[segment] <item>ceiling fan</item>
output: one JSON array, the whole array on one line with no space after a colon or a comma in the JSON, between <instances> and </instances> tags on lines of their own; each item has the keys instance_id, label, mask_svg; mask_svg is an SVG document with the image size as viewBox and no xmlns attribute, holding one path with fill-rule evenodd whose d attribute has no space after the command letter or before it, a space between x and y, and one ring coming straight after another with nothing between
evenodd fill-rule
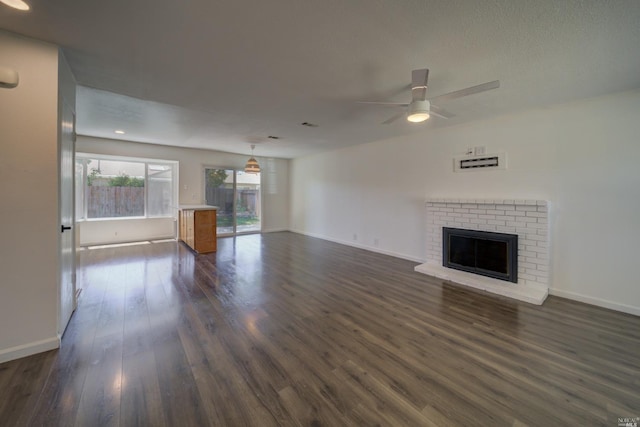
<instances>
[{"instance_id":1,"label":"ceiling fan","mask_svg":"<svg viewBox=\"0 0 640 427\"><path fill-rule=\"evenodd\" d=\"M407 120L415 123L425 121L432 115L445 119L454 117L454 115L433 104L439 103L466 96L494 89L499 88L500 84L498 80L493 81L451 92L429 99L427 99L427 87L429 69L418 69L412 71L412 81L411 85L412 99L410 103L381 102L371 101L360 101L357 103L401 107L407 107ZM402 111L381 123L384 124L390 124L406 114Z\"/></svg>"}]
</instances>

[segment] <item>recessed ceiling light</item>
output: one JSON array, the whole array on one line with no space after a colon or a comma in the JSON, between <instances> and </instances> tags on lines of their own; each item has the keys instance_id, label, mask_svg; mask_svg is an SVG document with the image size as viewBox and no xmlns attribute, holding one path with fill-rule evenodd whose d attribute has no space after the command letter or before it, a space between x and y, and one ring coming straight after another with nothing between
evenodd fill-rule
<instances>
[{"instance_id":1,"label":"recessed ceiling light","mask_svg":"<svg viewBox=\"0 0 640 427\"><path fill-rule=\"evenodd\" d=\"M0 0L0 2L1 2L15 9L26 11L30 9L30 7L28 4L21 0Z\"/></svg>"},{"instance_id":2,"label":"recessed ceiling light","mask_svg":"<svg viewBox=\"0 0 640 427\"><path fill-rule=\"evenodd\" d=\"M125 134L125 131L121 130L115 130L115 133L118 134L122 135Z\"/></svg>"}]
</instances>

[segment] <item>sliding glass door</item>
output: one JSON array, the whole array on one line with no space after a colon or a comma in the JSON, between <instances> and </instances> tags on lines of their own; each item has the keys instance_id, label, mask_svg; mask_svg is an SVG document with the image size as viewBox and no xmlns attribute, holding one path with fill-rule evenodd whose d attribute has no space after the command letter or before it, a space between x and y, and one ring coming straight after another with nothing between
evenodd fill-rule
<instances>
[{"instance_id":1,"label":"sliding glass door","mask_svg":"<svg viewBox=\"0 0 640 427\"><path fill-rule=\"evenodd\" d=\"M244 233L255 233L261 231L261 205L260 182L260 173L254 174L249 174L241 170L210 168L205 168L205 182L206 204L218 207L217 214L217 235L232 235Z\"/></svg>"}]
</instances>

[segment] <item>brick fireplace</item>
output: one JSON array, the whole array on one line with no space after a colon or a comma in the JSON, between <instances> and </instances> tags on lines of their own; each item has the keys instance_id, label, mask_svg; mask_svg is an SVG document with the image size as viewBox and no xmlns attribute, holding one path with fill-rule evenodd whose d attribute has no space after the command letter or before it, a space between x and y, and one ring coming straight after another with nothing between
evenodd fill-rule
<instances>
[{"instance_id":1,"label":"brick fireplace","mask_svg":"<svg viewBox=\"0 0 640 427\"><path fill-rule=\"evenodd\" d=\"M450 199L428 199L426 205L427 237L426 241L427 259L425 263L415 267L416 271L460 284L536 304L542 304L548 295L549 275L549 205L547 201L541 200ZM443 252L442 231L443 227L513 234L518 236L518 259L517 283L511 283L463 271L443 267Z\"/></svg>"}]
</instances>

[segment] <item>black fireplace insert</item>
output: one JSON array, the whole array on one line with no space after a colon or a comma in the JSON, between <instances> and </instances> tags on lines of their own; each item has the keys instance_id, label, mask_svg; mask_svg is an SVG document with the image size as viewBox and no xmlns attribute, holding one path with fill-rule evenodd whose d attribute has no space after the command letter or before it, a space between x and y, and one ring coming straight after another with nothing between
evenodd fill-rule
<instances>
[{"instance_id":1,"label":"black fireplace insert","mask_svg":"<svg viewBox=\"0 0 640 427\"><path fill-rule=\"evenodd\" d=\"M490 232L443 227L443 266L511 282L517 283L517 261L518 235Z\"/></svg>"}]
</instances>

